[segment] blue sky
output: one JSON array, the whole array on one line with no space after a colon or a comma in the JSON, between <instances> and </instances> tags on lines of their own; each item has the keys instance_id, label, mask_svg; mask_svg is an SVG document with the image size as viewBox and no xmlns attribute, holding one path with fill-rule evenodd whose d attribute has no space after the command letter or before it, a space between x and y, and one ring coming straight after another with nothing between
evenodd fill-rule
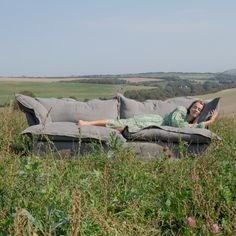
<instances>
[{"instance_id":1,"label":"blue sky","mask_svg":"<svg viewBox=\"0 0 236 236\"><path fill-rule=\"evenodd\" d=\"M0 76L59 76L105 74L115 74L149 72L171 72L175 71L182 72L219 72L230 69L236 68L236 1L232 0L118 0L6 0L0 0Z\"/></svg>"}]
</instances>

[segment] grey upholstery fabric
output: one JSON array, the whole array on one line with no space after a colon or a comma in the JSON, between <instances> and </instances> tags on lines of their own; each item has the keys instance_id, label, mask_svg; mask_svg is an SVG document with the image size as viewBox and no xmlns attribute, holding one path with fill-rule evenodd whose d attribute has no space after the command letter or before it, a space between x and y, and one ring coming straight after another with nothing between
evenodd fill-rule
<instances>
[{"instance_id":1,"label":"grey upholstery fabric","mask_svg":"<svg viewBox=\"0 0 236 236\"><path fill-rule=\"evenodd\" d=\"M80 139L84 140L88 140L92 139L106 142L109 141L110 135L114 135L119 138L122 142L126 141L120 133L120 132L116 131L116 130L104 127L94 126L83 126L79 128L78 127L75 123L71 122L51 122L53 123L48 123L44 125L41 124L29 127L25 129L22 133L23 134L40 135L42 139L45 135L45 139L50 136L50 140L56 141L80 140Z\"/></svg>"},{"instance_id":2,"label":"grey upholstery fabric","mask_svg":"<svg viewBox=\"0 0 236 236\"><path fill-rule=\"evenodd\" d=\"M127 148L130 148L135 151L136 157L136 158L144 160L151 160L157 158L161 158L165 157L172 158L172 159L169 159L173 161L172 157L177 158L175 157L180 157L183 155L197 155L202 152L206 150L209 146L209 144L188 144L184 146L185 148L184 153L180 153L182 152L179 147L179 143L172 143L160 141L156 142L149 142L141 141L143 142L135 141L131 141L130 142L126 142L123 146Z\"/></svg>"},{"instance_id":3,"label":"grey upholstery fabric","mask_svg":"<svg viewBox=\"0 0 236 236\"><path fill-rule=\"evenodd\" d=\"M34 120L36 124L39 123L43 124L46 123L51 122L51 119L50 114L49 114L47 109L34 98L29 96L27 96L20 94L15 94L15 96L21 110L27 114L28 113L29 122L34 123Z\"/></svg>"},{"instance_id":4,"label":"grey upholstery fabric","mask_svg":"<svg viewBox=\"0 0 236 236\"><path fill-rule=\"evenodd\" d=\"M50 115L53 122L76 122L81 119L82 120L88 120L111 119L118 119L118 102L116 99L104 100L95 99L87 102L76 101L59 99L55 98L37 98L37 101L46 108Z\"/></svg>"},{"instance_id":5,"label":"grey upholstery fabric","mask_svg":"<svg viewBox=\"0 0 236 236\"><path fill-rule=\"evenodd\" d=\"M187 97L183 97L174 99L169 99L165 101L157 100L147 100L143 102L140 102L133 99L127 98L120 94L117 95L119 101L120 117L121 118L129 118L135 116L133 115L150 114L157 114L163 116L167 113L173 111L176 107L181 105L187 107L192 103L195 99Z\"/></svg>"},{"instance_id":6,"label":"grey upholstery fabric","mask_svg":"<svg viewBox=\"0 0 236 236\"><path fill-rule=\"evenodd\" d=\"M44 155L48 153L53 153L53 155L59 158L66 158L74 156L78 157L78 154L84 155L92 152L99 149L105 151L109 150L109 146L105 143L89 141L87 142L82 140L81 142L77 140L63 141L56 140L52 142L48 142L47 140L38 140L34 145L34 152L38 155Z\"/></svg>"},{"instance_id":7,"label":"grey upholstery fabric","mask_svg":"<svg viewBox=\"0 0 236 236\"><path fill-rule=\"evenodd\" d=\"M157 143L151 142L127 142L123 144L125 148L129 148L135 151L135 152L137 159L150 160L151 160L157 157L163 156L163 146Z\"/></svg>"},{"instance_id":8,"label":"grey upholstery fabric","mask_svg":"<svg viewBox=\"0 0 236 236\"><path fill-rule=\"evenodd\" d=\"M132 149L135 153L135 157L142 160L147 161L158 158L168 157L170 161L176 160L176 157L180 157L184 154L184 155L197 155L208 148L210 144L191 144L186 146L183 154L180 152L178 143L158 142L159 143L149 142L138 142L126 142L123 144L123 148ZM74 156L78 157L78 154L85 154L90 153L99 148L105 151L109 151L109 146L105 143L97 143L97 145L90 141L86 142L86 141L79 142L75 140L65 141L59 141L57 140L53 142L49 142L46 140L39 140L34 146L34 150L37 155L42 155L53 152L59 158L66 158ZM164 150L169 150L167 152Z\"/></svg>"},{"instance_id":9,"label":"grey upholstery fabric","mask_svg":"<svg viewBox=\"0 0 236 236\"><path fill-rule=\"evenodd\" d=\"M26 118L29 125L30 126L36 125L40 123L38 119L36 117L33 110L32 109L30 113L30 111L26 112L25 113ZM20 109L24 109L24 108L20 103L19 105Z\"/></svg>"},{"instance_id":10,"label":"grey upholstery fabric","mask_svg":"<svg viewBox=\"0 0 236 236\"><path fill-rule=\"evenodd\" d=\"M195 143L200 144L205 143L209 143L213 140L221 140L220 137L215 134L209 130L205 129L197 128L179 128L167 126L153 126L147 128L138 130L138 129L134 130L126 128L123 132L124 137L128 140L137 141L144 141L155 142L159 140L164 141L171 143L178 143L182 141L185 141L189 143Z\"/></svg>"}]
</instances>

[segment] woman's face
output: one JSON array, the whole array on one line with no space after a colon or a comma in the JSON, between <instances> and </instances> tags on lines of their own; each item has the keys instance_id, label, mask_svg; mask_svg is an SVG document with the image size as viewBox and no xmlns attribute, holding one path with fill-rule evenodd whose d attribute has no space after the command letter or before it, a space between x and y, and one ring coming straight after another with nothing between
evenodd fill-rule
<instances>
[{"instance_id":1,"label":"woman's face","mask_svg":"<svg viewBox=\"0 0 236 236\"><path fill-rule=\"evenodd\" d=\"M203 105L199 102L195 102L197 103L194 103L192 107L190 109L190 113L189 113L191 117L195 118L199 116L203 108Z\"/></svg>"}]
</instances>

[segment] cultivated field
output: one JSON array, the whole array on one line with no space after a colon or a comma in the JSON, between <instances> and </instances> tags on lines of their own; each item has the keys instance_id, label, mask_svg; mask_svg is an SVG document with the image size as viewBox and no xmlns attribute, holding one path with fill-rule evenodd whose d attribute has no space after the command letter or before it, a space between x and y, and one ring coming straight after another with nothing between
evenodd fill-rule
<instances>
[{"instance_id":1,"label":"cultivated field","mask_svg":"<svg viewBox=\"0 0 236 236\"><path fill-rule=\"evenodd\" d=\"M99 84L73 83L59 82L30 82L32 81L26 82L13 81L7 82L3 82L3 80L0 84L0 105L1 105L15 98L13 94L21 91L29 91L33 92L35 96L42 97L72 97L76 98L80 100L98 98L110 98L114 96L118 93L122 93L126 90L139 89L147 89L152 87L145 86L123 85Z\"/></svg>"},{"instance_id":2,"label":"cultivated field","mask_svg":"<svg viewBox=\"0 0 236 236\"><path fill-rule=\"evenodd\" d=\"M95 80L99 78L95 77L55 77L0 77L0 82L40 82L40 83L43 82L47 83L56 82L75 81L90 79L94 79ZM119 79L128 81L129 82L134 82L134 83L146 81L155 81L158 79L156 78L135 77L119 77Z\"/></svg>"},{"instance_id":3,"label":"cultivated field","mask_svg":"<svg viewBox=\"0 0 236 236\"><path fill-rule=\"evenodd\" d=\"M199 82L202 82L210 79L214 77L214 73L191 73L171 72L158 72L154 73L142 73L122 75L104 75L104 77L96 76L88 76L82 77L84 76L78 77L74 76L68 77L23 77L25 76L17 77L0 77L0 82L8 82L12 81L17 82L46 82L44 83L53 82L58 82L79 80L92 79L97 80L95 79L106 78L115 78L135 83L147 81L153 81L165 79L167 77L173 77L181 79L186 79L195 80Z\"/></svg>"}]
</instances>

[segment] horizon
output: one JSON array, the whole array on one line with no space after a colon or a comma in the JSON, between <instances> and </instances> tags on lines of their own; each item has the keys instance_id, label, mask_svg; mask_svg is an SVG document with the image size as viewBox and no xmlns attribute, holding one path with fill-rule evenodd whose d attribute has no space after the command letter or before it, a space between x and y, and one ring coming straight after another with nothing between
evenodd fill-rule
<instances>
[{"instance_id":1,"label":"horizon","mask_svg":"<svg viewBox=\"0 0 236 236\"><path fill-rule=\"evenodd\" d=\"M0 77L59 77L105 75L113 75L151 73L219 73L236 68L236 49L235 45L236 33L235 27L236 17L234 13L236 6L236 2L232 0L222 1L201 0L197 1L190 0L172 1L159 2L155 0L144 1L126 0L115 1L101 0L89 0L85 2L80 0L62 1L57 0L34 2L27 0L13 1L2 1L0 12L1 16L0 26L2 35L0 39L0 49L1 53L0 64Z\"/></svg>"},{"instance_id":2,"label":"horizon","mask_svg":"<svg viewBox=\"0 0 236 236\"><path fill-rule=\"evenodd\" d=\"M61 76L57 75L51 76L42 76L38 75L30 76L25 75L17 76L5 76L0 75L0 78L37 78L58 78L62 77L66 78L75 77L82 77L91 76L89 77L96 76L123 76L123 77L132 75L149 74L172 74L170 73L177 74L213 74L222 73L233 70L235 69L229 69L231 70L227 70L220 72L190 72L176 71L162 72L164 71L148 72L141 72L133 73L109 74L92 74L74 75L65 75Z\"/></svg>"}]
</instances>

